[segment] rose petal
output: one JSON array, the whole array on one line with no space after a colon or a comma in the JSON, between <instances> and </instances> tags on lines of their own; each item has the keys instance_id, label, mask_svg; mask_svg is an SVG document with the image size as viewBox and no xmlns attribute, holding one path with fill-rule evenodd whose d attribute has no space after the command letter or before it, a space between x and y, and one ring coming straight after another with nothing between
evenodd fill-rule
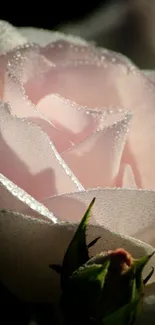
<instances>
[{"instance_id":1,"label":"rose petal","mask_svg":"<svg viewBox=\"0 0 155 325\"><path fill-rule=\"evenodd\" d=\"M88 44L84 46L71 43L64 41L58 41L60 42L55 42L40 51L49 59L56 64L56 68L47 74L39 88L46 88L47 93L60 93L63 97L71 99L82 105L91 106L89 107L103 106L110 103L110 105L117 105L116 100L114 103L114 99L120 101L115 90L115 85L111 77L111 71L117 78L118 72L122 74L131 67L133 67L128 59L111 51L104 50L100 50ZM46 83L46 87L42 86ZM113 90L113 97L111 95ZM43 96L38 92L41 97ZM104 92L103 84L105 88Z\"/></svg>"},{"instance_id":2,"label":"rose petal","mask_svg":"<svg viewBox=\"0 0 155 325\"><path fill-rule=\"evenodd\" d=\"M17 28L13 27L12 25L5 21L0 20L0 54L11 50L16 47L24 44L27 42L26 38L21 34L19 33Z\"/></svg>"},{"instance_id":3,"label":"rose petal","mask_svg":"<svg viewBox=\"0 0 155 325\"><path fill-rule=\"evenodd\" d=\"M59 279L59 275L57 274L49 268L49 264L54 263L61 263L66 249L74 233L76 226L65 224L60 225L48 223L37 219L36 220L13 212L1 212L0 219L0 261L1 265L0 274L1 280L12 290L22 298L40 301L46 301L57 300L59 293L58 289L60 285ZM118 235L104 228L95 226L89 226L88 233L88 239L89 241L98 236L101 236L100 243L99 241L91 251L91 255L104 250L113 249L120 246L127 249L137 257L153 251L152 247L128 237ZM155 266L155 258L151 258L151 265ZM150 262L145 271L150 270Z\"/></svg>"},{"instance_id":4,"label":"rose petal","mask_svg":"<svg viewBox=\"0 0 155 325\"><path fill-rule=\"evenodd\" d=\"M92 61L93 62L84 63L86 62L71 64L72 65L54 67L49 70L49 72L45 73L43 77L40 82L36 82L36 78L29 80L29 84L25 85L27 95L28 95L33 102L32 91L31 93L32 86L35 90L35 95L37 94L37 98L38 102L41 98L50 93L59 93L63 97L75 102L82 106L92 107L90 108L113 106L121 107L121 102L117 92L115 89L115 83L112 78L112 80L108 80L109 68L102 71L101 65L97 66L96 62ZM106 87L105 82L108 82Z\"/></svg>"},{"instance_id":5,"label":"rose petal","mask_svg":"<svg viewBox=\"0 0 155 325\"><path fill-rule=\"evenodd\" d=\"M79 222L86 209L93 197L97 198L92 212L93 220L93 224L96 223L102 227L103 226L113 231L135 237L155 247L155 217L154 219L155 211L155 191L136 190L124 189L93 189L84 192L67 194L46 199L42 202L46 207L62 220L66 220L72 222Z\"/></svg>"},{"instance_id":6,"label":"rose petal","mask_svg":"<svg viewBox=\"0 0 155 325\"><path fill-rule=\"evenodd\" d=\"M126 188L130 188L137 189L137 188L134 175L132 169L130 165L125 165L123 177L122 187Z\"/></svg>"},{"instance_id":7,"label":"rose petal","mask_svg":"<svg viewBox=\"0 0 155 325\"><path fill-rule=\"evenodd\" d=\"M7 102L11 105L11 114L16 116L19 117L23 117L41 127L46 133L50 138L56 147L59 152L63 151L72 146L72 144L70 140L67 135L63 134L60 130L56 129L52 123L45 115L40 113L36 108L28 99L25 94L24 88L17 78L10 74L8 80L6 77L5 90L4 88L3 100Z\"/></svg>"},{"instance_id":8,"label":"rose petal","mask_svg":"<svg viewBox=\"0 0 155 325\"><path fill-rule=\"evenodd\" d=\"M31 215L31 217L34 216L39 218L48 219L55 223L55 222L59 222L58 221L50 211L44 206L29 195L22 189L6 178L4 175L0 174L0 209L5 210L11 210L15 212L27 214Z\"/></svg>"},{"instance_id":9,"label":"rose petal","mask_svg":"<svg viewBox=\"0 0 155 325\"><path fill-rule=\"evenodd\" d=\"M91 60L94 56L94 51L96 56L96 49L92 45L88 43L82 44L78 44L75 42L61 39L56 41L55 41L42 48L40 48L40 52L49 60L56 64L57 65L61 64L65 64L66 62L70 62L80 60Z\"/></svg>"},{"instance_id":10,"label":"rose petal","mask_svg":"<svg viewBox=\"0 0 155 325\"><path fill-rule=\"evenodd\" d=\"M146 78L135 68L133 68L126 74L124 78L119 77L116 81L116 86L121 99L122 107L128 107L133 114L132 122L129 134L128 145L124 154L124 158L123 162L131 165L134 173L137 185L141 188L154 189L155 187L155 173L154 171L155 157L152 153L152 149L155 144L155 142L153 134L155 125L154 124L154 117L155 89L155 85Z\"/></svg>"},{"instance_id":11,"label":"rose petal","mask_svg":"<svg viewBox=\"0 0 155 325\"><path fill-rule=\"evenodd\" d=\"M121 164L119 171L119 173L116 179L116 185L117 187L130 188L137 189L137 187L134 174L131 166L127 164Z\"/></svg>"},{"instance_id":12,"label":"rose petal","mask_svg":"<svg viewBox=\"0 0 155 325\"><path fill-rule=\"evenodd\" d=\"M11 114L16 116L21 117L27 118L27 120L31 121L40 126L49 136L57 147L58 150L60 151L71 146L71 143L68 138L55 128L45 115L40 113L29 99L27 98L23 84L27 79L39 70L40 72L48 70L51 65L48 61L43 58L38 52L37 48L33 47L28 48L30 49L25 49L24 54L22 50L19 50L16 52L8 63L8 68L5 75L5 85L3 95L3 100L10 103L11 107ZM61 150L59 150L59 145L60 143Z\"/></svg>"},{"instance_id":13,"label":"rose petal","mask_svg":"<svg viewBox=\"0 0 155 325\"><path fill-rule=\"evenodd\" d=\"M84 63L88 65L94 62L97 66L100 65L105 62L105 63L109 62L110 63L121 63L130 66L131 62L128 58L121 54L111 51L106 50L108 49L100 48L98 47L89 42L82 43L80 42L73 41L73 39L68 39L67 34L65 39L61 38L53 41L49 44L47 46L43 47L40 48L40 52L49 60L53 62L58 66L60 64L64 66L69 63L78 65ZM103 66L106 67L106 64Z\"/></svg>"},{"instance_id":14,"label":"rose petal","mask_svg":"<svg viewBox=\"0 0 155 325\"><path fill-rule=\"evenodd\" d=\"M38 111L44 114L52 123L57 129L63 132L60 140L62 141L64 135L68 137L72 144L78 143L83 140L94 132L99 125L100 120L100 116L97 114L91 114L91 112L73 103L68 100L66 100L58 95L52 94L44 97L40 100L36 107ZM56 143L56 147L58 147L57 145ZM70 149L69 148L64 149Z\"/></svg>"},{"instance_id":15,"label":"rose petal","mask_svg":"<svg viewBox=\"0 0 155 325\"><path fill-rule=\"evenodd\" d=\"M155 71L153 70L145 70L143 71L147 77L149 77L150 80L154 83L155 83Z\"/></svg>"},{"instance_id":16,"label":"rose petal","mask_svg":"<svg viewBox=\"0 0 155 325\"><path fill-rule=\"evenodd\" d=\"M85 40L77 36L70 35L64 34L60 32L55 32L43 29L28 27L20 27L18 29L24 37L28 39L29 42L33 42L38 44L42 46L45 46L50 43L53 42L61 40L63 40L73 43L71 44L83 45L88 44Z\"/></svg>"},{"instance_id":17,"label":"rose petal","mask_svg":"<svg viewBox=\"0 0 155 325\"><path fill-rule=\"evenodd\" d=\"M70 167L77 176L85 188L98 187L115 186L115 179L117 175L119 170L120 162L125 143L131 116L129 113L124 118L124 119L106 128L96 132L90 137L78 146L70 150L63 153L62 156L65 161Z\"/></svg>"},{"instance_id":18,"label":"rose petal","mask_svg":"<svg viewBox=\"0 0 155 325\"><path fill-rule=\"evenodd\" d=\"M155 163L151 148L154 147L154 138L151 132L154 128L154 120L152 117L154 113L155 91L154 84L144 77L137 68L120 55L110 52L100 51L96 50L96 58L94 52L92 60L84 61L74 60L63 64L59 64L44 76L42 82L39 86L38 91L39 96L46 95L41 89L46 89L46 94L52 92L59 92L61 95L77 102L81 105L86 105L90 107L97 107L113 106L122 107L133 112L134 116L129 137L128 150L130 154L125 154L123 163L130 164L135 176L137 186L141 188L155 189L155 178L154 167ZM33 88L37 87L33 79ZM91 54L92 50L89 48Z\"/></svg>"},{"instance_id":19,"label":"rose petal","mask_svg":"<svg viewBox=\"0 0 155 325\"><path fill-rule=\"evenodd\" d=\"M60 193L64 193L66 190L71 192L77 189L82 189L82 187L75 177L68 168L63 161L44 132L36 126L17 118L11 116L9 112L7 104L1 103L0 108L0 119L1 141L0 145L1 151L1 155L0 168L1 172L16 184L37 199L40 199L49 195Z\"/></svg>"}]
</instances>

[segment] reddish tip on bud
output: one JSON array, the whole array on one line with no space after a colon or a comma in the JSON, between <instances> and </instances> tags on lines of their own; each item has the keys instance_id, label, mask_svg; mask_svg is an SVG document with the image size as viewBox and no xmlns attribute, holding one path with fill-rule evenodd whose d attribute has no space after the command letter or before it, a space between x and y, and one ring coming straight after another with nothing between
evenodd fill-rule
<instances>
[{"instance_id":1,"label":"reddish tip on bud","mask_svg":"<svg viewBox=\"0 0 155 325\"><path fill-rule=\"evenodd\" d=\"M113 265L117 266L123 271L132 266L133 262L133 258L132 258L131 254L124 249L123 248L119 248L115 250L112 250L108 251L108 255L110 255L110 258Z\"/></svg>"}]
</instances>

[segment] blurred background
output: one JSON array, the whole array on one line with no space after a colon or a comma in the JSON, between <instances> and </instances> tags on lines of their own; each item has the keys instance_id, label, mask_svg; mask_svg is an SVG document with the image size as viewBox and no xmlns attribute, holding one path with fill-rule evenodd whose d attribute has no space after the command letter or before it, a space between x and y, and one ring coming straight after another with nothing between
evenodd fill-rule
<instances>
[{"instance_id":1,"label":"blurred background","mask_svg":"<svg viewBox=\"0 0 155 325\"><path fill-rule=\"evenodd\" d=\"M95 41L96 44L122 53L128 56L141 68L154 69L155 67L155 0L100 0L90 1L86 4L84 0L59 2L61 1L35 3L33 8L33 0L32 0L30 5L28 2L20 2L20 6L16 7L14 1L11 9L7 2L7 9L1 8L0 19L8 20L11 23L16 26L28 26L35 27L58 30L71 34L80 36L90 41Z\"/></svg>"}]
</instances>

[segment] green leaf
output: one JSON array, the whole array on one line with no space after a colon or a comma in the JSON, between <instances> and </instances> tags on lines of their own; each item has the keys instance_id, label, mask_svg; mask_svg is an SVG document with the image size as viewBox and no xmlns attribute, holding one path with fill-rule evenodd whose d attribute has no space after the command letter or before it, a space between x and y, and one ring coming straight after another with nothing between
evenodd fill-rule
<instances>
[{"instance_id":1,"label":"green leaf","mask_svg":"<svg viewBox=\"0 0 155 325\"><path fill-rule=\"evenodd\" d=\"M102 265L98 265L94 264L89 266L85 265L81 267L72 274L68 281L68 285L65 292L64 292L62 301L61 305L67 318L69 318L69 320L74 322L75 318L79 319L80 322L83 318L88 319L96 313L96 308L102 292L108 270L110 264L110 260L108 260Z\"/></svg>"},{"instance_id":2,"label":"green leaf","mask_svg":"<svg viewBox=\"0 0 155 325\"><path fill-rule=\"evenodd\" d=\"M88 252L88 248L86 242L86 229L87 225L90 215L90 213L95 201L95 198L93 198L86 212L83 217L75 234L66 252L61 269L61 285L62 289L64 289L66 285L67 281L69 277L75 270L88 261L89 257Z\"/></svg>"}]
</instances>

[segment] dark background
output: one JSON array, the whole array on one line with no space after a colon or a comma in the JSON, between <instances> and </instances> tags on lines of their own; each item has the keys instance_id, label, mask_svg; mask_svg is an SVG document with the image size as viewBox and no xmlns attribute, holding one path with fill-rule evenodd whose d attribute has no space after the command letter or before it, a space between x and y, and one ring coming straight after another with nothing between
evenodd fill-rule
<instances>
[{"instance_id":1,"label":"dark background","mask_svg":"<svg viewBox=\"0 0 155 325\"><path fill-rule=\"evenodd\" d=\"M32 26L49 29L52 29L63 23L74 21L80 18L84 19L87 14L91 12L95 9L101 4L110 4L114 2L113 0L96 0L88 1L86 5L83 0L73 1L62 1L62 2L55 0L56 1L42 2L44 1L33 3L35 2L23 2L24 11L19 8L17 4L16 10L12 7L9 11L7 7L1 9L0 18L8 21L17 26Z\"/></svg>"},{"instance_id":2,"label":"dark background","mask_svg":"<svg viewBox=\"0 0 155 325\"><path fill-rule=\"evenodd\" d=\"M86 39L95 41L99 45L122 53L128 56L141 68L146 68L151 69L155 68L155 0L98 0L85 2L84 0L72 1L62 1L57 0L53 1L43 1L34 3L34 1L20 1L18 5L14 2L5 4L3 0L3 5L0 12L0 19L6 20L16 26L27 26L58 30L72 34L78 35ZM88 24L90 17L92 20L91 24ZM98 25L98 29L96 32L96 23ZM99 18L99 13L101 14Z\"/></svg>"}]
</instances>

